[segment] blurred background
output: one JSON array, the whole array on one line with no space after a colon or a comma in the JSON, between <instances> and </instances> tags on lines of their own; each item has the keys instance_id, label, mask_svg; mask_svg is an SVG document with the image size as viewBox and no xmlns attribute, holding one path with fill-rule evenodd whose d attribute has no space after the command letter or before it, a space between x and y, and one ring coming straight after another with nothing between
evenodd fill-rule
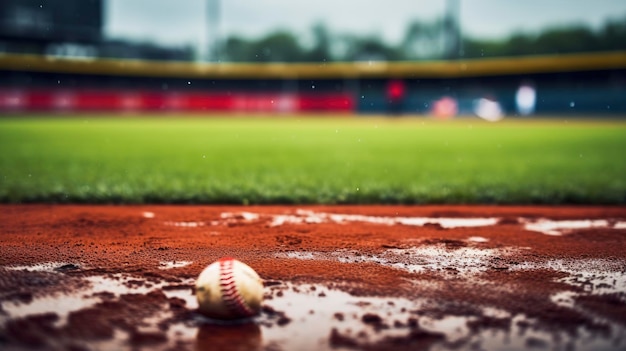
<instances>
[{"instance_id":1,"label":"blurred background","mask_svg":"<svg viewBox=\"0 0 626 351\"><path fill-rule=\"evenodd\" d=\"M505 2L496 0L380 1L344 1L228 0L3 0L0 5L0 110L3 114L36 111L54 112L95 111L237 113L276 113L321 112L365 115L372 114L450 117L472 115L494 122L504 117L559 116L626 116L626 1L617 0L564 0Z\"/></svg>"}]
</instances>

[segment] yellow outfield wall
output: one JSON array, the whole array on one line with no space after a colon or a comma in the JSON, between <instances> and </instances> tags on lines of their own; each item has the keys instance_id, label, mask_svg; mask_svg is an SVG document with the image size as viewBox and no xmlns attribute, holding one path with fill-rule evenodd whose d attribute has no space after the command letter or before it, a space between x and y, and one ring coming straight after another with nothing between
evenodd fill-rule
<instances>
[{"instance_id":1,"label":"yellow outfield wall","mask_svg":"<svg viewBox=\"0 0 626 351\"><path fill-rule=\"evenodd\" d=\"M626 69L626 51L587 53L497 58L440 61L398 62L375 62L297 63L205 63L107 59L64 58L35 55L13 54L0 54L0 70L100 75L155 77L169 77L203 79L329 79L372 78L455 78L546 73Z\"/></svg>"}]
</instances>

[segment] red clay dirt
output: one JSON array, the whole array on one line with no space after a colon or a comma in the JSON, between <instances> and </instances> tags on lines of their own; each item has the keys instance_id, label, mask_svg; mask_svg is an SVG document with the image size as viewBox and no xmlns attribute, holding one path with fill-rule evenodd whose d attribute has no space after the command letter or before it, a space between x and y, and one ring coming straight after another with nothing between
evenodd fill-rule
<instances>
[{"instance_id":1,"label":"red clay dirt","mask_svg":"<svg viewBox=\"0 0 626 351\"><path fill-rule=\"evenodd\" d=\"M626 207L386 206L100 206L0 205L0 350L476 350L621 350L626 349ZM205 319L198 313L193 288L195 279L205 266L224 256L234 257L253 267L264 280L265 299L260 316L229 325Z\"/></svg>"}]
</instances>

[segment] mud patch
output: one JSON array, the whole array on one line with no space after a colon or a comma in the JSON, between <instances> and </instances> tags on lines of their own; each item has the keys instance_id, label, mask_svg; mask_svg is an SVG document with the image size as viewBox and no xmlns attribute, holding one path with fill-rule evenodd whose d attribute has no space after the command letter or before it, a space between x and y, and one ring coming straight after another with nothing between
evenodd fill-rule
<instances>
[{"instance_id":1,"label":"mud patch","mask_svg":"<svg viewBox=\"0 0 626 351\"><path fill-rule=\"evenodd\" d=\"M535 231L546 235L559 236L571 233L578 230L583 230L597 228L618 229L622 229L626 228L626 222L612 219L600 219L592 220L588 219L574 220L552 220L543 218L541 219L528 219L522 218L518 221L524 224L524 228L529 231Z\"/></svg>"},{"instance_id":2,"label":"mud patch","mask_svg":"<svg viewBox=\"0 0 626 351\"><path fill-rule=\"evenodd\" d=\"M355 222L384 225L429 226L436 226L443 229L464 228L493 226L499 224L522 224L525 230L537 232L547 235L559 236L579 230L598 228L617 229L626 229L626 221L615 219L591 219L569 220L556 220L544 218L528 218L520 217L516 219L511 218L487 217L464 218L442 217L432 217L378 216L317 212L309 210L299 209L289 214L260 214L248 212L241 212L237 213L225 212L220 215L221 220L210 222L214 225L233 224L239 222L264 221L271 227L287 225L318 224L328 223L345 224Z\"/></svg>"},{"instance_id":3,"label":"mud patch","mask_svg":"<svg viewBox=\"0 0 626 351\"><path fill-rule=\"evenodd\" d=\"M334 260L345 264L364 263L372 263L413 273L436 272L455 275L471 275L486 271L493 268L497 265L501 265L501 261L519 250L511 248L487 248L465 247L463 242L458 242L462 245L448 245L444 243L433 245L425 245L403 249L395 248L385 250L377 255L367 254L352 250L339 250L327 253L323 252L312 252L290 251L276 254L276 258L285 258L305 260Z\"/></svg>"},{"instance_id":4,"label":"mud patch","mask_svg":"<svg viewBox=\"0 0 626 351\"><path fill-rule=\"evenodd\" d=\"M208 206L18 206L0 205L0 348L8 350L144 350L171 351L208 349L301 350L473 350L477 349L616 350L626 349L626 270L623 225L626 209L613 207L557 207L455 206L317 206L297 208L273 206L228 207ZM227 325L212 323L198 314L193 282L204 266L224 256L235 257L252 266L265 280L265 299L261 315L243 323ZM594 221L591 227L550 227L563 235L545 235L524 226L546 218L552 221ZM482 221L467 222L443 221L477 219Z\"/></svg>"},{"instance_id":5,"label":"mud patch","mask_svg":"<svg viewBox=\"0 0 626 351\"><path fill-rule=\"evenodd\" d=\"M159 262L159 267L160 269L165 270L171 269L184 267L189 265L193 263L192 261L161 261L163 262Z\"/></svg>"},{"instance_id":6,"label":"mud patch","mask_svg":"<svg viewBox=\"0 0 626 351\"><path fill-rule=\"evenodd\" d=\"M292 214L260 215L248 212L234 213L222 213L221 218L233 220L239 218L248 221L263 219L272 227L290 224L313 224L330 223L345 224L353 222L357 222L386 225L397 225L418 226L435 225L444 228L473 227L488 226L496 224L499 220L496 218L446 218L412 217L402 217L374 216L350 214L342 214L318 212L308 210L298 209Z\"/></svg>"}]
</instances>

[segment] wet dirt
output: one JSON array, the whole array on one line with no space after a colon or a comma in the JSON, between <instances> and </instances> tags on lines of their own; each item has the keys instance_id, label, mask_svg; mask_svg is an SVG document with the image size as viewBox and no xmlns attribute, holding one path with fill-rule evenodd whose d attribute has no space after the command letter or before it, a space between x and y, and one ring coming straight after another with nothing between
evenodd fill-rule
<instances>
[{"instance_id":1,"label":"wet dirt","mask_svg":"<svg viewBox=\"0 0 626 351\"><path fill-rule=\"evenodd\" d=\"M0 205L0 350L348 350L621 350L626 348L626 207L382 206L245 206L92 206ZM265 281L263 310L258 317L227 324L209 320L198 313L193 287L196 278L205 266L224 256L234 257L253 267Z\"/></svg>"}]
</instances>

